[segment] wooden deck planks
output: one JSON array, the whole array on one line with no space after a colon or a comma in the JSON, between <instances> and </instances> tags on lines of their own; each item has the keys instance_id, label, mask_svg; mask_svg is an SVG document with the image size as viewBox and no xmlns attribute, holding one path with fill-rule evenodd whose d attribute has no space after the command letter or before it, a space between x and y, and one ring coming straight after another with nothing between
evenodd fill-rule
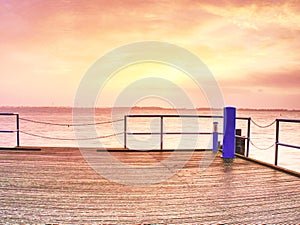
<instances>
[{"instance_id":1,"label":"wooden deck planks","mask_svg":"<svg viewBox=\"0 0 300 225\"><path fill-rule=\"evenodd\" d=\"M128 186L111 182L101 177L85 162L78 149L74 148L42 148L41 152L0 151L0 223L94 223L227 223L296 223L300 221L300 179L296 177L238 158L234 159L233 164L226 164L218 155L204 172L199 167L199 162L208 162L204 159L204 152L195 152L185 167L169 179L156 185ZM134 153L115 152L111 154L119 159L132 165L147 165L168 157L171 153L148 152L150 153ZM102 157L101 152L97 152L97 156Z\"/></svg>"}]
</instances>

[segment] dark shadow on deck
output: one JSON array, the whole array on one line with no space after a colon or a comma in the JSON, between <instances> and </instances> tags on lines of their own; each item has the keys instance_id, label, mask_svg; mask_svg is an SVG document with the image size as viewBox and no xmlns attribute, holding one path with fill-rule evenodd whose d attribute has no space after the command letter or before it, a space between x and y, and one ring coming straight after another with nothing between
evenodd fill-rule
<instances>
[{"instance_id":1,"label":"dark shadow on deck","mask_svg":"<svg viewBox=\"0 0 300 225\"><path fill-rule=\"evenodd\" d=\"M164 150L156 149L129 149L121 148L119 149L98 149L95 151L100 152L134 152L138 153L147 152L175 152L173 151L180 152L188 152L207 151L211 151L213 150L205 149L162 149Z\"/></svg>"},{"instance_id":2,"label":"dark shadow on deck","mask_svg":"<svg viewBox=\"0 0 300 225\"><path fill-rule=\"evenodd\" d=\"M31 147L0 147L0 150L8 151L6 150L15 151L41 151L41 148Z\"/></svg>"}]
</instances>

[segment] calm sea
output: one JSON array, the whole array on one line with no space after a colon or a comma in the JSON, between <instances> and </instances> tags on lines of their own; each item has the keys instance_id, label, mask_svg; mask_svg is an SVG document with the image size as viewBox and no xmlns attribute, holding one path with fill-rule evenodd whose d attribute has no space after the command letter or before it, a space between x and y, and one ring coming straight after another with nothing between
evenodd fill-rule
<instances>
[{"instance_id":1,"label":"calm sea","mask_svg":"<svg viewBox=\"0 0 300 225\"><path fill-rule=\"evenodd\" d=\"M213 113L208 110L197 110L197 112L190 110L178 111L169 109L151 108L136 108L129 111L125 109L96 109L93 117L83 111L80 115L75 118L75 122L83 125L74 127L72 108L36 107L0 107L0 112L8 112L19 113L20 117L20 142L21 146L66 146L115 147L124 147L124 114L179 114L195 115L193 114L206 115L210 115ZM249 156L261 160L274 164L275 142L275 124L265 128L260 128L251 122L251 140ZM205 118L198 119L192 118L181 119L179 118L164 118L163 123L163 128L164 132L212 132L214 120ZM164 148L211 148L212 144L212 139L211 135L187 135L171 134L164 136ZM270 125L277 118L300 119L300 111L281 111L237 110L237 116L242 117L251 117L253 121L262 126ZM161 130L160 122L160 118L128 118L127 123L127 132L148 132L157 133ZM127 135L127 147L138 149L158 149L160 146L160 135L154 134L152 135ZM289 169L300 171L300 149L289 148L279 146L279 165ZM300 146L300 123L280 123L280 142ZM0 130L16 130L15 116L0 116ZM16 133L0 133L0 146L16 146ZM246 135L247 131L247 121L237 120L237 128L242 129L242 135ZM219 124L218 130L222 133L222 121L217 121ZM77 141L77 137L88 140ZM96 125L86 125L84 124L96 123ZM116 121L112 123L105 123L110 121ZM218 139L222 140L221 134Z\"/></svg>"}]
</instances>

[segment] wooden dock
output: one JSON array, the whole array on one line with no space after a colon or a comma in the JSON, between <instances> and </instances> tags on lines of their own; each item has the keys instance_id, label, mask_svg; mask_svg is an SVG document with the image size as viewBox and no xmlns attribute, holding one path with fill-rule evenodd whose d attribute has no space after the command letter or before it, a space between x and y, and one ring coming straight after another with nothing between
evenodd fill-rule
<instances>
[{"instance_id":1,"label":"wooden dock","mask_svg":"<svg viewBox=\"0 0 300 225\"><path fill-rule=\"evenodd\" d=\"M199 167L199 163L203 158L204 152L195 152L186 166L169 179L159 184L140 186L131 186L123 185L106 180L93 170L83 158L77 148L54 148L42 147L40 151L24 151L0 150L0 223L69 223L144 224L221 223L300 223L300 178L236 157L232 163L226 163L218 155L206 170L202 171ZM171 152L114 152L110 153L120 160L130 164L141 165L154 163L168 156Z\"/></svg>"}]
</instances>

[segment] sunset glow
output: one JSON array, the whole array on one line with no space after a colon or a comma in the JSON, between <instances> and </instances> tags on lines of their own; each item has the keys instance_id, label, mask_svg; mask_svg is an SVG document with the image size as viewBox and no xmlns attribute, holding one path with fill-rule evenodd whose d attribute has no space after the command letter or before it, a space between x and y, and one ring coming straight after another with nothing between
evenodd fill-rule
<instances>
[{"instance_id":1,"label":"sunset glow","mask_svg":"<svg viewBox=\"0 0 300 225\"><path fill-rule=\"evenodd\" d=\"M237 0L225 1L103 1L98 0L90 1L76 0L72 1L4 0L0 4L0 78L0 106L72 106L78 85L88 68L100 57L112 49L132 42L150 40L169 42L184 48L197 55L208 67L215 77L223 93L225 104L243 108L275 108L300 109L300 44L299 40L300 30L300 1L272 1L241 1ZM125 69L119 73L127 74L111 80L105 88L105 105L111 106L118 91L140 76L154 76L151 65L147 64ZM197 98L197 92L191 81L179 71L163 66L157 66L161 72L160 76L165 76L186 90L192 98ZM207 107L204 99L199 101L198 107Z\"/></svg>"}]
</instances>

